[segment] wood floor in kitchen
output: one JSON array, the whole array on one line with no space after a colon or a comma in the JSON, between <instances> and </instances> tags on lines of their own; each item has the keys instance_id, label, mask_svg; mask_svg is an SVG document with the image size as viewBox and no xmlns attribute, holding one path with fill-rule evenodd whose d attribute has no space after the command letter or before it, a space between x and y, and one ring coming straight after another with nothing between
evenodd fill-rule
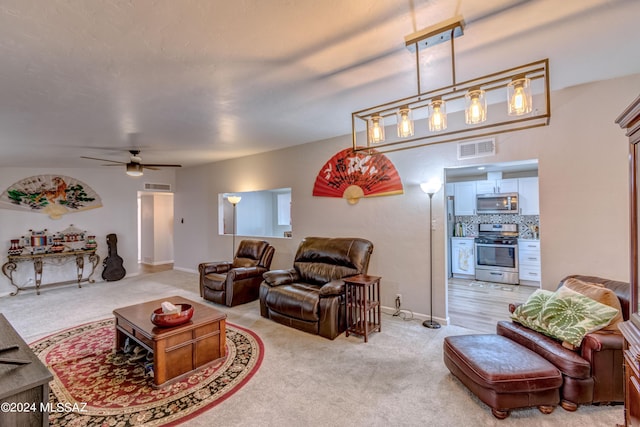
<instances>
[{"instance_id":1,"label":"wood floor in kitchen","mask_svg":"<svg viewBox=\"0 0 640 427\"><path fill-rule=\"evenodd\" d=\"M496 323L500 320L510 320L510 315L508 308L510 303L523 303L538 287L519 285L510 285L472 280L449 278L448 283L449 324L466 327L485 333L495 333Z\"/></svg>"}]
</instances>

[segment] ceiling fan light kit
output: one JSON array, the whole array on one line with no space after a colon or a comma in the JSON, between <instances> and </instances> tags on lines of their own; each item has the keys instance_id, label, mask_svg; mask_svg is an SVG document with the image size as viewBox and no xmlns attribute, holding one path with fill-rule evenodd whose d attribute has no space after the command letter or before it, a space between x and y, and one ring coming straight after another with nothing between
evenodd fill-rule
<instances>
[{"instance_id":1,"label":"ceiling fan light kit","mask_svg":"<svg viewBox=\"0 0 640 427\"><path fill-rule=\"evenodd\" d=\"M382 153L420 147L428 145L491 136L498 134L548 125L551 117L549 87L549 60L545 59L462 82L456 82L456 71L454 39L463 35L464 23L461 15L405 37L405 45L409 51L415 52L417 87L416 95L399 99L352 113L352 144L355 151L367 151L374 147L377 153ZM421 88L420 51L445 42L450 42L451 64L451 85L423 92ZM389 125L397 126L397 132L385 132L385 118Z\"/></svg>"},{"instance_id":2,"label":"ceiling fan light kit","mask_svg":"<svg viewBox=\"0 0 640 427\"><path fill-rule=\"evenodd\" d=\"M130 162L132 163L126 163L126 174L130 176L137 177L142 176L143 174L143 169L141 165L142 164Z\"/></svg>"}]
</instances>

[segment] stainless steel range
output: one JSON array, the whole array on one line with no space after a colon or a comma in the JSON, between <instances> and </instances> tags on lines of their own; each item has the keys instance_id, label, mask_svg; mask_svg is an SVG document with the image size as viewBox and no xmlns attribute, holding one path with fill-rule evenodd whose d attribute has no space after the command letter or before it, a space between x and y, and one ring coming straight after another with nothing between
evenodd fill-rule
<instances>
[{"instance_id":1,"label":"stainless steel range","mask_svg":"<svg viewBox=\"0 0 640 427\"><path fill-rule=\"evenodd\" d=\"M518 269L518 254L517 245L518 233L517 224L479 224L479 232L478 236L475 240L475 278L478 280L510 284L519 284Z\"/></svg>"}]
</instances>

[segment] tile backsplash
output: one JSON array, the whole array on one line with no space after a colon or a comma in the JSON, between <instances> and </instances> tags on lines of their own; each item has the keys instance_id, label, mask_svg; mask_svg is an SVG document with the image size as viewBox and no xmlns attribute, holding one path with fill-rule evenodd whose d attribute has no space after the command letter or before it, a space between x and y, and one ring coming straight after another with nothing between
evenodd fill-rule
<instances>
[{"instance_id":1,"label":"tile backsplash","mask_svg":"<svg viewBox=\"0 0 640 427\"><path fill-rule=\"evenodd\" d=\"M487 223L492 224L518 224L519 238L526 238L530 239L535 238L534 233L534 229L538 230L538 239L540 235L539 220L539 215L496 214L485 214L487 215L467 216L455 216L455 222L463 225L464 236L476 236L478 233L478 224L483 224Z\"/></svg>"}]
</instances>

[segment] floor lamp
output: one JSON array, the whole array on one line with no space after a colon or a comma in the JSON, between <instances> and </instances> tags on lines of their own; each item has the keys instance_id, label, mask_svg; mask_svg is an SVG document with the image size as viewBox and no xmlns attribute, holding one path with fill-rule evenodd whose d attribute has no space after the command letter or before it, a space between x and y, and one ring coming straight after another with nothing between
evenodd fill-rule
<instances>
[{"instance_id":1,"label":"floor lamp","mask_svg":"<svg viewBox=\"0 0 640 427\"><path fill-rule=\"evenodd\" d=\"M232 233L233 237L232 244L232 257L231 259L233 260L235 256L235 248L236 226L236 206L241 200L241 196L228 196L227 199L233 206L233 226Z\"/></svg>"},{"instance_id":2,"label":"floor lamp","mask_svg":"<svg viewBox=\"0 0 640 427\"><path fill-rule=\"evenodd\" d=\"M423 322L423 326L433 329L439 329L441 326L438 322L433 320L433 235L432 212L432 199L434 194L439 191L442 185L441 181L437 179L433 179L428 182L420 184L421 189L429 196L429 245L430 249L429 258L430 279L429 283L430 291L430 319Z\"/></svg>"}]
</instances>

